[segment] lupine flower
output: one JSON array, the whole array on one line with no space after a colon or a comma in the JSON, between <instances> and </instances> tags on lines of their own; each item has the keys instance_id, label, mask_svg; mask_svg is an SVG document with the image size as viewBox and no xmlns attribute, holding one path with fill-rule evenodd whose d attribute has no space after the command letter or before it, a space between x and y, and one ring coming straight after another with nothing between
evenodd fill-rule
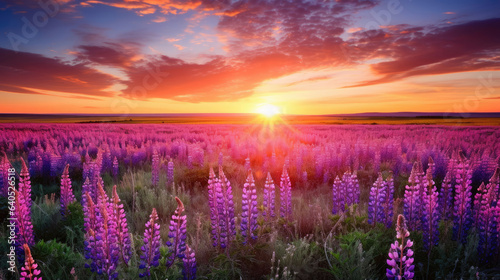
<instances>
[{"instance_id":1,"label":"lupine flower","mask_svg":"<svg viewBox=\"0 0 500 280\"><path fill-rule=\"evenodd\" d=\"M144 245L140 247L142 252L140 258L141 259L139 269L144 269L144 272L139 274L140 277L150 277L150 268L159 266L160 252L160 247L161 243L160 238L160 224L157 223L158 219L157 210L153 208L150 218L146 224L145 229L143 241Z\"/></svg>"},{"instance_id":2,"label":"lupine flower","mask_svg":"<svg viewBox=\"0 0 500 280\"><path fill-rule=\"evenodd\" d=\"M235 223L234 204L232 190L229 180L225 176L221 166L219 169L219 179L216 185L217 204L219 217L219 221L220 243L221 248L226 248L230 243L236 234Z\"/></svg>"},{"instance_id":3,"label":"lupine flower","mask_svg":"<svg viewBox=\"0 0 500 280\"><path fill-rule=\"evenodd\" d=\"M441 210L442 218L448 220L452 218L453 214L453 188L451 176L452 172L448 171L446 174L444 179L442 185L439 195L439 203Z\"/></svg>"},{"instance_id":4,"label":"lupine flower","mask_svg":"<svg viewBox=\"0 0 500 280\"><path fill-rule=\"evenodd\" d=\"M21 193L25 200L24 203L26 203L31 215L31 207L32 203L31 194L31 186L29 170L25 163L24 159L22 157L21 159L22 167L21 171L19 175L19 184L18 189L20 193Z\"/></svg>"},{"instance_id":5,"label":"lupine flower","mask_svg":"<svg viewBox=\"0 0 500 280\"><path fill-rule=\"evenodd\" d=\"M29 248L28 244L23 244L23 248L25 253L25 264L21 269L21 275L20 280L42 280L42 277L39 276L41 272L38 268L37 270L38 265L35 262L31 254L30 248Z\"/></svg>"},{"instance_id":6,"label":"lupine flower","mask_svg":"<svg viewBox=\"0 0 500 280\"><path fill-rule=\"evenodd\" d=\"M187 246L185 257L183 259L183 268L182 272L184 280L195 280L196 278L196 261L195 254L194 250Z\"/></svg>"},{"instance_id":7,"label":"lupine flower","mask_svg":"<svg viewBox=\"0 0 500 280\"><path fill-rule=\"evenodd\" d=\"M495 189L490 180L490 183L482 188L482 192L478 199L480 199L475 201L475 205L479 205L477 220L477 227L479 238L478 249L478 253L481 261L485 263L490 261L498 251L499 245L499 238L500 208L496 199L496 194Z\"/></svg>"},{"instance_id":8,"label":"lupine flower","mask_svg":"<svg viewBox=\"0 0 500 280\"><path fill-rule=\"evenodd\" d=\"M280 211L280 216L290 221L292 216L291 188L291 184L286 167L284 167L283 170L281 178L280 187L280 200L281 204Z\"/></svg>"},{"instance_id":9,"label":"lupine flower","mask_svg":"<svg viewBox=\"0 0 500 280\"><path fill-rule=\"evenodd\" d=\"M404 214L407 219L408 223L408 228L411 230L416 230L420 228L420 221L421 217L419 212L421 201L419 196L420 188L420 182L418 178L418 164L416 161L409 176L408 183L409 183L406 187L404 198Z\"/></svg>"},{"instance_id":10,"label":"lupine flower","mask_svg":"<svg viewBox=\"0 0 500 280\"><path fill-rule=\"evenodd\" d=\"M69 176L69 164L67 164L61 177L60 198L60 210L61 214L64 218L65 214L66 216L67 206L76 201L72 190L72 185L71 180Z\"/></svg>"},{"instance_id":11,"label":"lupine flower","mask_svg":"<svg viewBox=\"0 0 500 280\"><path fill-rule=\"evenodd\" d=\"M220 228L219 223L220 225L219 217L217 201L217 195L216 190L219 183L216 177L212 167L211 166L209 174L208 187L209 203L211 223L211 230L212 235L213 245L215 247L219 244L220 236Z\"/></svg>"},{"instance_id":12,"label":"lupine flower","mask_svg":"<svg viewBox=\"0 0 500 280\"><path fill-rule=\"evenodd\" d=\"M258 227L257 220L258 215L257 202L257 197L255 183L254 178L250 170L249 174L243 188L242 199L241 229L241 234L243 237L243 244L245 244L251 239L255 240L257 238L256 231Z\"/></svg>"},{"instance_id":13,"label":"lupine flower","mask_svg":"<svg viewBox=\"0 0 500 280\"><path fill-rule=\"evenodd\" d=\"M467 236L471 223L471 195L472 197L471 188L471 184L472 170L468 162L462 154L461 159L458 165L457 172L455 192L454 215L453 236L454 240L458 240L462 242L466 244Z\"/></svg>"},{"instance_id":14,"label":"lupine flower","mask_svg":"<svg viewBox=\"0 0 500 280\"><path fill-rule=\"evenodd\" d=\"M184 257L184 252L186 249L186 225L187 227L186 215L181 215L184 211L184 206L181 200L177 196L176 199L178 206L170 221L169 232L169 240L166 244L169 248L170 255L168 259L166 265L168 269L174 262L176 258L183 259Z\"/></svg>"},{"instance_id":15,"label":"lupine flower","mask_svg":"<svg viewBox=\"0 0 500 280\"><path fill-rule=\"evenodd\" d=\"M221 151L219 154L218 161L218 165L221 166L223 165L223 155Z\"/></svg>"},{"instance_id":16,"label":"lupine flower","mask_svg":"<svg viewBox=\"0 0 500 280\"><path fill-rule=\"evenodd\" d=\"M382 178L382 174L380 172L376 181L370 191L370 196L368 204L368 223L374 225L380 222L380 223L384 222L383 215L384 213L383 208L383 204L385 200L386 190L386 185Z\"/></svg>"},{"instance_id":17,"label":"lupine flower","mask_svg":"<svg viewBox=\"0 0 500 280\"><path fill-rule=\"evenodd\" d=\"M389 257L386 263L391 267L386 270L386 276L390 279L403 279L408 280L413 279L414 275L414 266L413 264L414 260L413 256L414 252L411 248L414 243L408 238L410 234L407 228L405 219L403 215L399 215L397 220L396 231L396 241L392 243L389 251Z\"/></svg>"},{"instance_id":18,"label":"lupine flower","mask_svg":"<svg viewBox=\"0 0 500 280\"><path fill-rule=\"evenodd\" d=\"M392 173L390 173L386 181L385 195L384 200L382 205L384 214L383 216L385 220L384 224L385 224L388 229L392 226L393 216L394 194L394 182Z\"/></svg>"},{"instance_id":19,"label":"lupine flower","mask_svg":"<svg viewBox=\"0 0 500 280\"><path fill-rule=\"evenodd\" d=\"M275 186L272 178L270 173L268 171L266 181L264 187L264 196L263 200L264 208L262 214L265 218L267 222L275 217Z\"/></svg>"},{"instance_id":20,"label":"lupine flower","mask_svg":"<svg viewBox=\"0 0 500 280\"><path fill-rule=\"evenodd\" d=\"M118 161L116 156L115 155L113 162L112 170L112 174L115 179L118 177L119 171L119 166Z\"/></svg>"},{"instance_id":21,"label":"lupine flower","mask_svg":"<svg viewBox=\"0 0 500 280\"><path fill-rule=\"evenodd\" d=\"M151 183L153 186L157 186L159 181L160 163L160 161L158 153L156 149L155 149L153 153L152 160L152 168L151 166L152 172Z\"/></svg>"},{"instance_id":22,"label":"lupine flower","mask_svg":"<svg viewBox=\"0 0 500 280\"><path fill-rule=\"evenodd\" d=\"M127 223L126 216L124 209L116 190L116 184L113 187L113 195L111 208L112 212L110 213L112 222L116 227L116 232L117 242L121 259L127 265L131 256L131 244L130 235L128 231L128 227Z\"/></svg>"},{"instance_id":23,"label":"lupine flower","mask_svg":"<svg viewBox=\"0 0 500 280\"><path fill-rule=\"evenodd\" d=\"M486 188L492 186L490 185L486 186L483 181L480 186L478 188L476 193L474 197L474 200L472 212L472 222L474 227L478 229L480 221L479 217L481 213L480 209L481 209L482 204L481 203L483 199L483 196L487 195L488 191Z\"/></svg>"},{"instance_id":24,"label":"lupine flower","mask_svg":"<svg viewBox=\"0 0 500 280\"><path fill-rule=\"evenodd\" d=\"M336 214L342 210L343 208L343 200L341 196L341 194L342 182L338 176L337 176L334 181L333 186L333 192L332 190L333 196L333 203L332 214Z\"/></svg>"},{"instance_id":25,"label":"lupine flower","mask_svg":"<svg viewBox=\"0 0 500 280\"><path fill-rule=\"evenodd\" d=\"M424 208L422 218L423 238L424 248L427 250L431 250L432 246L437 246L439 239L439 219L440 217L438 201L438 193L433 180L432 175L433 170L430 164L427 170L426 179L424 183L427 189L427 192L424 196Z\"/></svg>"},{"instance_id":26,"label":"lupine flower","mask_svg":"<svg viewBox=\"0 0 500 280\"><path fill-rule=\"evenodd\" d=\"M167 185L168 185L172 184L173 187L174 179L174 164L172 160L173 159L170 159L167 166Z\"/></svg>"},{"instance_id":27,"label":"lupine flower","mask_svg":"<svg viewBox=\"0 0 500 280\"><path fill-rule=\"evenodd\" d=\"M250 162L250 158L248 156L245 160L245 166L244 164L245 170L250 170L251 166Z\"/></svg>"},{"instance_id":28,"label":"lupine flower","mask_svg":"<svg viewBox=\"0 0 500 280\"><path fill-rule=\"evenodd\" d=\"M356 171L354 171L351 176L350 179L349 187L348 191L350 199L349 204L348 202L349 205L353 204L357 204L359 203L360 193L359 182Z\"/></svg>"},{"instance_id":29,"label":"lupine flower","mask_svg":"<svg viewBox=\"0 0 500 280\"><path fill-rule=\"evenodd\" d=\"M23 256L22 252L24 251L23 246L25 243L29 246L33 246L35 244L34 240L33 227L31 220L31 215L29 205L26 201L26 197L19 191L15 191L15 209L12 217L16 219L15 229L16 233L16 238L15 243L18 255L21 261Z\"/></svg>"}]
</instances>

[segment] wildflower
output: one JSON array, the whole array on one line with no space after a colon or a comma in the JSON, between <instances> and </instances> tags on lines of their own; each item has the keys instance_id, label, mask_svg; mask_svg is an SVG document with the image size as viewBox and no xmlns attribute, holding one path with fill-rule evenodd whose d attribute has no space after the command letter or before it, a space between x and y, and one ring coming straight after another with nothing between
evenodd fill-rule
<instances>
[{"instance_id":1,"label":"wildflower","mask_svg":"<svg viewBox=\"0 0 500 280\"><path fill-rule=\"evenodd\" d=\"M186 225L187 227L186 215L181 215L184 211L184 206L181 200L177 196L176 199L178 206L174 213L170 222L169 231L169 240L166 244L169 248L170 255L168 259L166 264L168 268L173 264L176 258L183 259L184 257L184 252L186 249L186 245L185 241L187 236L186 233Z\"/></svg>"},{"instance_id":2,"label":"wildflower","mask_svg":"<svg viewBox=\"0 0 500 280\"><path fill-rule=\"evenodd\" d=\"M158 219L157 210L153 208L150 218L146 224L145 229L143 241L144 245L141 248L142 253L140 257L140 264L139 269L143 269L146 270L138 275L141 277L150 277L150 268L159 266L160 252L160 247L161 243L160 238L160 224L157 223Z\"/></svg>"},{"instance_id":3,"label":"wildflower","mask_svg":"<svg viewBox=\"0 0 500 280\"><path fill-rule=\"evenodd\" d=\"M250 170L249 173L245 184L244 184L242 196L242 203L241 226L241 233L244 239L242 244L246 244L249 240L249 238L256 239L257 237L255 233L258 226L257 223L258 210L257 207L257 198L255 182L252 174Z\"/></svg>"},{"instance_id":4,"label":"wildflower","mask_svg":"<svg viewBox=\"0 0 500 280\"><path fill-rule=\"evenodd\" d=\"M173 159L170 159L167 165L167 185L168 185L172 184L173 186L174 180L174 164L172 160Z\"/></svg>"},{"instance_id":5,"label":"wildflower","mask_svg":"<svg viewBox=\"0 0 500 280\"><path fill-rule=\"evenodd\" d=\"M118 177L119 171L119 166L118 161L116 156L115 155L113 162L112 170L112 174L115 179Z\"/></svg>"},{"instance_id":6,"label":"wildflower","mask_svg":"<svg viewBox=\"0 0 500 280\"><path fill-rule=\"evenodd\" d=\"M62 216L65 216L67 209L68 205L76 201L72 190L72 185L71 180L69 176L69 164L67 164L61 177L61 182L60 193L61 191L60 200L60 211Z\"/></svg>"},{"instance_id":7,"label":"wildflower","mask_svg":"<svg viewBox=\"0 0 500 280\"><path fill-rule=\"evenodd\" d=\"M219 178L216 187L217 203L219 219L220 244L221 248L226 248L232 240L236 234L235 223L234 204L232 190L229 180L225 176L221 166L219 169Z\"/></svg>"},{"instance_id":8,"label":"wildflower","mask_svg":"<svg viewBox=\"0 0 500 280\"><path fill-rule=\"evenodd\" d=\"M408 280L413 279L414 275L414 266L413 264L414 260L413 256L414 252L411 248L414 243L408 238L410 234L407 228L405 219L403 215L399 215L397 220L396 231L396 241L392 243L389 251L389 257L386 263L391 267L386 270L386 276L390 279L403 279Z\"/></svg>"},{"instance_id":9,"label":"wildflower","mask_svg":"<svg viewBox=\"0 0 500 280\"><path fill-rule=\"evenodd\" d=\"M153 186L157 186L159 181L160 163L160 161L158 153L156 149L155 149L153 153L152 160L152 165L151 170L152 168L152 173L151 182Z\"/></svg>"},{"instance_id":10,"label":"wildflower","mask_svg":"<svg viewBox=\"0 0 500 280\"><path fill-rule=\"evenodd\" d=\"M184 280L192 280L196 279L196 264L195 253L193 249L188 246L187 247L185 257L183 260L183 268L182 272Z\"/></svg>"},{"instance_id":11,"label":"wildflower","mask_svg":"<svg viewBox=\"0 0 500 280\"><path fill-rule=\"evenodd\" d=\"M471 184L472 170L469 163L461 153L461 158L457 168L456 177L454 212L453 239L455 240L459 240L463 243L465 243L467 239L467 235L471 224Z\"/></svg>"},{"instance_id":12,"label":"wildflower","mask_svg":"<svg viewBox=\"0 0 500 280\"><path fill-rule=\"evenodd\" d=\"M384 199L382 206L383 204L383 212L384 212L383 216L385 220L384 224L385 224L387 228L390 228L392 224L393 219L393 215L394 193L394 182L392 173L391 172L386 180L386 185Z\"/></svg>"},{"instance_id":13,"label":"wildflower","mask_svg":"<svg viewBox=\"0 0 500 280\"><path fill-rule=\"evenodd\" d=\"M268 172L266 180L264 187L264 196L263 200L264 206L264 210L262 213L266 220L267 221L274 218L275 216L275 186L272 178L270 173Z\"/></svg>"},{"instance_id":14,"label":"wildflower","mask_svg":"<svg viewBox=\"0 0 500 280\"><path fill-rule=\"evenodd\" d=\"M111 207L111 211L110 215L113 223L116 228L116 232L117 244L119 248L120 257L125 264L128 264L131 256L131 244L130 235L128 231L128 227L127 223L126 216L124 209L116 190L116 184L113 187L113 195Z\"/></svg>"},{"instance_id":15,"label":"wildflower","mask_svg":"<svg viewBox=\"0 0 500 280\"><path fill-rule=\"evenodd\" d=\"M343 200L340 193L341 193L341 190L342 182L338 176L337 176L334 181L333 186L333 192L332 190L333 196L333 203L332 214L336 214L341 211L342 208L343 210Z\"/></svg>"},{"instance_id":16,"label":"wildflower","mask_svg":"<svg viewBox=\"0 0 500 280\"><path fill-rule=\"evenodd\" d=\"M368 204L368 223L374 225L379 222L383 222L383 204L385 200L386 190L386 185L382 178L382 174L380 172L376 181L370 191L370 198Z\"/></svg>"},{"instance_id":17,"label":"wildflower","mask_svg":"<svg viewBox=\"0 0 500 280\"><path fill-rule=\"evenodd\" d=\"M438 197L438 193L432 177L432 168L430 165L427 170L426 179L424 184L428 190L424 196L424 208L422 218L423 237L424 247L426 250L430 250L434 246L438 245L439 235L439 228L438 230L440 215L439 210Z\"/></svg>"},{"instance_id":18,"label":"wildflower","mask_svg":"<svg viewBox=\"0 0 500 280\"><path fill-rule=\"evenodd\" d=\"M219 183L212 168L210 168L208 184L209 205L210 211L211 226L212 232L211 230L212 235L213 245L215 247L218 245L220 237L219 215L218 212L217 197L216 188Z\"/></svg>"},{"instance_id":19,"label":"wildflower","mask_svg":"<svg viewBox=\"0 0 500 280\"><path fill-rule=\"evenodd\" d=\"M41 272L38 268L37 270L38 264L36 264L31 254L30 248L27 244L23 244L23 246L25 254L25 264L21 269L21 275L20 280L42 280L42 277L39 277L39 276Z\"/></svg>"},{"instance_id":20,"label":"wildflower","mask_svg":"<svg viewBox=\"0 0 500 280\"><path fill-rule=\"evenodd\" d=\"M415 230L419 229L421 216L420 215L420 205L422 202L419 196L420 188L420 182L418 172L419 166L417 162L415 162L409 177L404 196L404 214L408 221L408 228L411 230Z\"/></svg>"},{"instance_id":21,"label":"wildflower","mask_svg":"<svg viewBox=\"0 0 500 280\"><path fill-rule=\"evenodd\" d=\"M291 220L292 212L291 191L291 184L286 167L284 167L283 170L281 178L280 187L281 203L280 212L280 216L288 220Z\"/></svg>"}]
</instances>

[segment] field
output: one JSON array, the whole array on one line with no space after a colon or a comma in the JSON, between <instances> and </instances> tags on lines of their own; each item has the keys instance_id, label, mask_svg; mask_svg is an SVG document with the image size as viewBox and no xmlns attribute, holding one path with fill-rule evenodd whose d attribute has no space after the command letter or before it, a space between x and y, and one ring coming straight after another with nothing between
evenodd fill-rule
<instances>
[{"instance_id":1,"label":"field","mask_svg":"<svg viewBox=\"0 0 500 280\"><path fill-rule=\"evenodd\" d=\"M279 121L260 118L241 116L230 124L216 116L204 121L189 121L161 119L136 119L131 121L102 118L68 119L62 123L0 123L0 200L0 252L0 279L17 279L27 268L47 279L249 279L390 279L400 275L407 279L500 279L499 233L500 229L499 181L500 129L496 118L448 119L416 118L291 118ZM17 220L15 228L9 227L11 217ZM15 178L15 192L8 185Z\"/></svg>"}]
</instances>

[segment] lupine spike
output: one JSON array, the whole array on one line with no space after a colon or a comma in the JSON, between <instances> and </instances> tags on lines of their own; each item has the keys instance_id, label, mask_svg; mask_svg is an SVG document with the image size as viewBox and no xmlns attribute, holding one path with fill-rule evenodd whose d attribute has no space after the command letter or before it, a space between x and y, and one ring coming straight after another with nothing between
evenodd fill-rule
<instances>
[{"instance_id":1,"label":"lupine spike","mask_svg":"<svg viewBox=\"0 0 500 280\"><path fill-rule=\"evenodd\" d=\"M167 166L167 185L172 185L173 187L174 181L174 164L172 160L173 159L170 159Z\"/></svg>"},{"instance_id":2,"label":"lupine spike","mask_svg":"<svg viewBox=\"0 0 500 280\"><path fill-rule=\"evenodd\" d=\"M439 204L441 209L442 217L443 219L447 219L448 220L452 218L453 214L453 188L451 174L453 173L449 170L446 174L442 184L441 190L439 194Z\"/></svg>"},{"instance_id":3,"label":"lupine spike","mask_svg":"<svg viewBox=\"0 0 500 280\"><path fill-rule=\"evenodd\" d=\"M479 206L477 218L477 227L479 239L478 248L478 252L481 262L487 263L491 261L496 253L498 253L499 245L499 234L500 230L499 226L500 222L500 208L496 199L496 195L494 186L491 183L483 187L482 194L479 198L480 199L475 201L475 205Z\"/></svg>"},{"instance_id":4,"label":"lupine spike","mask_svg":"<svg viewBox=\"0 0 500 280\"><path fill-rule=\"evenodd\" d=\"M462 242L462 243L466 243L467 237L471 222L471 195L472 197L471 188L471 184L472 170L469 163L461 153L461 158L457 170L457 174L455 192L454 216L453 235L454 240L458 240Z\"/></svg>"},{"instance_id":5,"label":"lupine spike","mask_svg":"<svg viewBox=\"0 0 500 280\"><path fill-rule=\"evenodd\" d=\"M166 265L168 269L174 262L176 258L183 259L184 257L184 252L186 249L186 225L187 227L186 215L181 215L184 211L184 206L181 200L175 196L178 206L174 213L170 222L169 231L169 240L166 244L169 248L170 255L168 259Z\"/></svg>"},{"instance_id":6,"label":"lupine spike","mask_svg":"<svg viewBox=\"0 0 500 280\"><path fill-rule=\"evenodd\" d=\"M229 180L225 176L221 166L219 168L219 179L216 185L217 203L219 217L220 237L220 248L226 248L230 244L236 234L235 223L234 204L232 190Z\"/></svg>"},{"instance_id":7,"label":"lupine spike","mask_svg":"<svg viewBox=\"0 0 500 280\"><path fill-rule=\"evenodd\" d=\"M115 179L117 179L119 174L119 166L118 161L116 156L115 156L113 161L112 174Z\"/></svg>"},{"instance_id":8,"label":"lupine spike","mask_svg":"<svg viewBox=\"0 0 500 280\"><path fill-rule=\"evenodd\" d=\"M430 251L432 248L432 246L437 246L439 239L439 221L440 217L438 199L438 193L433 180L432 173L433 169L430 164L427 170L425 185L428 190L424 196L424 208L422 217L423 239L425 249Z\"/></svg>"},{"instance_id":9,"label":"lupine spike","mask_svg":"<svg viewBox=\"0 0 500 280\"><path fill-rule=\"evenodd\" d=\"M196 262L195 253L193 249L188 246L187 247L185 257L183 260L183 268L182 272L184 280L195 280L196 278Z\"/></svg>"},{"instance_id":10,"label":"lupine spike","mask_svg":"<svg viewBox=\"0 0 500 280\"><path fill-rule=\"evenodd\" d=\"M150 269L153 267L158 267L160 258L160 247L161 243L160 238L160 224L157 223L158 219L157 210L153 208L150 218L146 224L145 229L143 241L143 246L141 246L141 250L140 263L139 269L144 270L144 272L139 274L140 277L150 277Z\"/></svg>"},{"instance_id":11,"label":"lupine spike","mask_svg":"<svg viewBox=\"0 0 500 280\"><path fill-rule=\"evenodd\" d=\"M25 264L21 269L21 275L20 280L42 280L42 277L39 276L41 272L38 268L37 270L38 264L36 264L31 254L30 248L29 248L28 244L23 244L23 248L25 253Z\"/></svg>"},{"instance_id":12,"label":"lupine spike","mask_svg":"<svg viewBox=\"0 0 500 280\"><path fill-rule=\"evenodd\" d=\"M266 180L264 187L264 196L263 200L264 206L264 210L262 214L265 218L267 222L275 217L275 186L272 178L270 173L268 171L267 175Z\"/></svg>"},{"instance_id":13,"label":"lupine spike","mask_svg":"<svg viewBox=\"0 0 500 280\"><path fill-rule=\"evenodd\" d=\"M119 251L121 259L127 265L131 256L131 244L130 235L128 230L128 226L124 209L116 190L116 184L113 187L113 193L112 216L112 220L116 227L116 231L117 243L119 247Z\"/></svg>"},{"instance_id":14,"label":"lupine spike","mask_svg":"<svg viewBox=\"0 0 500 280\"><path fill-rule=\"evenodd\" d=\"M284 166L281 178L280 187L280 196L281 200L280 215L281 217L286 219L286 220L290 221L292 217L292 212L291 191L291 184L286 167Z\"/></svg>"},{"instance_id":15,"label":"lupine spike","mask_svg":"<svg viewBox=\"0 0 500 280\"><path fill-rule=\"evenodd\" d=\"M217 196L216 189L218 184L219 184L212 167L211 166L209 174L208 187L209 203L211 223L211 231L212 235L213 245L215 247L219 244L220 240L220 228L219 223L220 225L219 217L217 201Z\"/></svg>"},{"instance_id":16,"label":"lupine spike","mask_svg":"<svg viewBox=\"0 0 500 280\"><path fill-rule=\"evenodd\" d=\"M376 181L370 191L370 198L368 204L368 223L375 225L380 222L381 224L383 221L383 204L385 200L386 190L386 185L382 178L382 174L380 172Z\"/></svg>"},{"instance_id":17,"label":"lupine spike","mask_svg":"<svg viewBox=\"0 0 500 280\"><path fill-rule=\"evenodd\" d=\"M332 214L336 214L342 210L343 205L341 193L342 182L338 176L337 176L334 181L333 186L333 203Z\"/></svg>"},{"instance_id":18,"label":"lupine spike","mask_svg":"<svg viewBox=\"0 0 500 280\"><path fill-rule=\"evenodd\" d=\"M67 207L72 203L76 201L72 190L72 185L71 180L69 176L69 164L67 164L61 177L60 198L60 211L62 216L64 217L67 213Z\"/></svg>"},{"instance_id":19,"label":"lupine spike","mask_svg":"<svg viewBox=\"0 0 500 280\"><path fill-rule=\"evenodd\" d=\"M31 220L31 216L28 203L26 203L26 199L23 194L19 191L15 191L15 206L13 218L16 219L15 229L16 233L16 237L15 241L16 247L20 260L22 260L23 245L26 244L29 246L33 246L35 244L34 239L33 226Z\"/></svg>"},{"instance_id":20,"label":"lupine spike","mask_svg":"<svg viewBox=\"0 0 500 280\"><path fill-rule=\"evenodd\" d=\"M18 188L19 190L22 194L25 199L25 203L26 203L31 214L31 207L32 203L31 194L31 188L30 175L29 170L23 158L21 158L22 168L19 177L19 184Z\"/></svg>"},{"instance_id":21,"label":"lupine spike","mask_svg":"<svg viewBox=\"0 0 500 280\"><path fill-rule=\"evenodd\" d=\"M256 233L258 227L257 220L258 213L257 204L257 197L254 177L253 176L251 170L250 170L245 184L244 184L242 196L242 201L241 228L241 234L243 237L243 244L245 244L251 239L255 240L257 238Z\"/></svg>"},{"instance_id":22,"label":"lupine spike","mask_svg":"<svg viewBox=\"0 0 500 280\"><path fill-rule=\"evenodd\" d=\"M159 182L160 163L160 161L158 153L156 149L155 149L153 153L152 160L152 168L151 166L152 172L151 183L153 186L157 186Z\"/></svg>"},{"instance_id":23,"label":"lupine spike","mask_svg":"<svg viewBox=\"0 0 500 280\"><path fill-rule=\"evenodd\" d=\"M405 219L403 215L399 215L397 220L396 231L396 241L392 243L389 251L389 257L386 263L391 267L386 270L386 276L390 279L402 279L409 280L413 279L414 275L414 266L413 264L414 260L413 256L414 252L411 248L414 243L408 238L410 234L407 228Z\"/></svg>"},{"instance_id":24,"label":"lupine spike","mask_svg":"<svg viewBox=\"0 0 500 280\"><path fill-rule=\"evenodd\" d=\"M389 228L392 226L393 218L394 196L394 182L392 173L390 173L386 181L385 198L384 196L383 208L385 223L386 227Z\"/></svg>"},{"instance_id":25,"label":"lupine spike","mask_svg":"<svg viewBox=\"0 0 500 280\"><path fill-rule=\"evenodd\" d=\"M408 223L408 228L411 230L415 230L419 229L420 225L420 221L421 217L419 212L421 201L419 196L420 188L420 184L418 172L419 166L417 162L415 162L412 169L410 176L407 183L404 198L404 214L407 219Z\"/></svg>"}]
</instances>

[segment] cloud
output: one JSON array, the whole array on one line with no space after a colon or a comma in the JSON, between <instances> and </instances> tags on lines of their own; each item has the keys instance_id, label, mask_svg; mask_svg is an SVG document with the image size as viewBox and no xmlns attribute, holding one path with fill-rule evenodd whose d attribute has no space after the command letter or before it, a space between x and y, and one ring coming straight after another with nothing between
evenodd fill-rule
<instances>
[{"instance_id":1,"label":"cloud","mask_svg":"<svg viewBox=\"0 0 500 280\"><path fill-rule=\"evenodd\" d=\"M408 77L420 75L429 75L484 70L500 70L500 58L497 54L500 50L500 17L478 21L473 21L455 25L443 27L437 26L426 32L423 28L405 27L393 30L374 30L356 33L357 38L349 42L351 47L356 47L358 51L356 54L363 59L377 58L385 58L391 60L373 64L371 67L374 73L380 75L381 78L351 86L351 87L371 85L390 82Z\"/></svg>"},{"instance_id":2,"label":"cloud","mask_svg":"<svg viewBox=\"0 0 500 280\"><path fill-rule=\"evenodd\" d=\"M112 93L106 90L111 86L118 81L111 76L104 74L90 67L84 63L68 64L56 58L50 58L37 54L22 52L16 52L8 49L0 48L0 57L2 57L2 62L0 65L0 90L8 92L34 94L44 94L36 90L45 91L51 91L71 93L76 93L93 96L112 96Z\"/></svg>"},{"instance_id":3,"label":"cloud","mask_svg":"<svg viewBox=\"0 0 500 280\"><path fill-rule=\"evenodd\" d=\"M130 67L133 63L141 58L139 47L139 45L135 44L116 43L108 42L101 45L84 45L78 46L77 59L81 61L93 63L103 65L121 67Z\"/></svg>"}]
</instances>

